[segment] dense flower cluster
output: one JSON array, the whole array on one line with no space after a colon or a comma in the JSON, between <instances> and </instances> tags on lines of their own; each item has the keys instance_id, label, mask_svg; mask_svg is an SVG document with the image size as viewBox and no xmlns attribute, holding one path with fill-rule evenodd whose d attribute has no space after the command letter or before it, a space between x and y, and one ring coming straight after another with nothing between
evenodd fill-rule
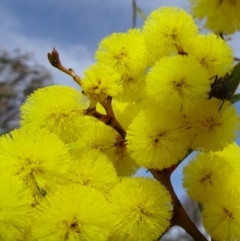
<instances>
[{"instance_id":1,"label":"dense flower cluster","mask_svg":"<svg viewBox=\"0 0 240 241\"><path fill-rule=\"evenodd\" d=\"M238 0L210 0L212 1L204 0L189 0L192 6L192 11L193 17L200 19L205 19L205 27L217 33L226 33L231 34L235 32L240 30L240 1Z\"/></svg>"},{"instance_id":2,"label":"dense flower cluster","mask_svg":"<svg viewBox=\"0 0 240 241\"><path fill-rule=\"evenodd\" d=\"M156 170L158 173L180 163L192 151L200 152L185 168L183 174L183 184L190 197L203 205L202 217L204 226L214 240L240 240L240 233L238 228L240 224L239 189L237 184L240 171L239 159L240 149L234 142L239 130L239 117L235 108L229 101L216 98L209 99L209 93L214 82L214 76L222 77L233 69L233 52L225 41L213 34L199 34L197 26L191 16L183 10L175 7L163 7L152 12L145 21L142 29L132 29L124 33L114 33L101 41L95 55L96 63L88 68L80 82L82 91L64 86L52 86L37 90L29 96L21 108L21 128L0 137L0 190L3 198L0 198L0 239L4 241L26 240L31 241L88 241L96 239L100 241L157 241L172 225L175 205L167 188L154 179L134 176L139 167Z\"/></svg>"}]
</instances>

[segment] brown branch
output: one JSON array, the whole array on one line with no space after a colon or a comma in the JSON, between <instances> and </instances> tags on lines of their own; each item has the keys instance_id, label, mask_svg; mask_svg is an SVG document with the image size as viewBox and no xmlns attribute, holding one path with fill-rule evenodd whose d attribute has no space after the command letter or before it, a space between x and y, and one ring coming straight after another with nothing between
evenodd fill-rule
<instances>
[{"instance_id":1,"label":"brown branch","mask_svg":"<svg viewBox=\"0 0 240 241\"><path fill-rule=\"evenodd\" d=\"M124 129L117 120L114 115L105 115L101 113L98 112L95 107L93 108L89 108L85 111L85 115L91 116L102 122L107 125L110 126L119 133L123 140L121 141L125 140L126 135L126 131Z\"/></svg>"},{"instance_id":2,"label":"brown branch","mask_svg":"<svg viewBox=\"0 0 240 241\"><path fill-rule=\"evenodd\" d=\"M52 66L67 74L71 76L75 82L81 86L81 82L82 82L80 77L75 74L74 70L70 68L68 69L64 67L61 63L58 51L54 48L53 48L52 52L47 54L49 62L50 62Z\"/></svg>"},{"instance_id":3,"label":"brown branch","mask_svg":"<svg viewBox=\"0 0 240 241\"><path fill-rule=\"evenodd\" d=\"M163 185L165 186L170 193L171 197L173 201L173 216L171 221L171 225L169 228L176 225L182 227L188 234L192 236L195 241L207 241L206 237L202 234L191 220L188 215L184 209L175 192L172 186L170 178L172 171L171 169L165 169L161 171L150 169L150 171L156 180L157 179Z\"/></svg>"},{"instance_id":4,"label":"brown branch","mask_svg":"<svg viewBox=\"0 0 240 241\"><path fill-rule=\"evenodd\" d=\"M234 61L240 61L240 58L234 57Z\"/></svg>"}]
</instances>

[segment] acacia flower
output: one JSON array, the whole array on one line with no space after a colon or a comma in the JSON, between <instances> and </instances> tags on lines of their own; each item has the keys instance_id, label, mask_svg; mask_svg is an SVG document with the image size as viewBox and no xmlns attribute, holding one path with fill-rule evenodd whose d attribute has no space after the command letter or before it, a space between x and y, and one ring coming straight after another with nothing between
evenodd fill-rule
<instances>
[{"instance_id":1,"label":"acacia flower","mask_svg":"<svg viewBox=\"0 0 240 241\"><path fill-rule=\"evenodd\" d=\"M169 167L181 160L187 153L189 145L190 137L187 129L182 126L184 126L180 116L174 115L159 108L160 107L156 106L142 111L134 118L127 131L127 148L130 154L136 161L141 167L161 169Z\"/></svg>"},{"instance_id":2,"label":"acacia flower","mask_svg":"<svg viewBox=\"0 0 240 241\"><path fill-rule=\"evenodd\" d=\"M214 34L210 33L211 34L203 35L203 34L196 36L194 40L191 45L189 45L187 49L186 47L186 51L189 55L193 55L197 60L206 70L208 74L209 78L210 78L216 75L223 76L231 71L233 67L233 52L231 48L223 39L219 37Z\"/></svg>"},{"instance_id":3,"label":"acacia flower","mask_svg":"<svg viewBox=\"0 0 240 241\"><path fill-rule=\"evenodd\" d=\"M0 241L11 241L24 240L25 232L29 224L30 220L31 206L32 200L31 196L29 192L23 185L20 179L9 174L1 173L0 178L0 191L1 195L0 202ZM5 173L9 169L4 169Z\"/></svg>"},{"instance_id":4,"label":"acacia flower","mask_svg":"<svg viewBox=\"0 0 240 241\"><path fill-rule=\"evenodd\" d=\"M140 73L142 74L134 75L135 74L131 75L123 76L122 79L123 93L120 94L116 96L116 99L121 101L125 101L133 103L140 100L141 99L145 96L146 80L145 82L146 74L147 73Z\"/></svg>"},{"instance_id":5,"label":"acacia flower","mask_svg":"<svg viewBox=\"0 0 240 241\"><path fill-rule=\"evenodd\" d=\"M108 203L102 194L96 189L88 187L75 185L70 185L63 187L53 195L46 197L46 201L41 203L40 207L38 209L33 227L33 237L40 241L51 241L55 240L60 241L91 241L96 239L100 241L106 241L110 231L111 225L109 224L110 216L110 208Z\"/></svg>"},{"instance_id":6,"label":"acacia flower","mask_svg":"<svg viewBox=\"0 0 240 241\"><path fill-rule=\"evenodd\" d=\"M78 185L82 185L92 187L97 189L104 194L108 193L117 183L118 181L117 175L112 163L105 155L97 151L90 151L92 152L87 152L80 158L75 160L70 171L70 178L72 182Z\"/></svg>"},{"instance_id":7,"label":"acacia flower","mask_svg":"<svg viewBox=\"0 0 240 241\"><path fill-rule=\"evenodd\" d=\"M119 74L112 68L106 65L97 63L91 66L87 69L85 71L85 77L83 77L82 82L82 87L84 92L88 97L91 101L98 102L104 102L108 96L114 97L118 94L122 92L122 87L121 78Z\"/></svg>"},{"instance_id":8,"label":"acacia flower","mask_svg":"<svg viewBox=\"0 0 240 241\"><path fill-rule=\"evenodd\" d=\"M224 159L224 161L228 163L233 169L233 171L230 175L230 172L228 176L231 177L231 186L238 188L239 192L240 190L239 183L240 165L240 148L238 144L236 143L231 143L222 150L214 153Z\"/></svg>"},{"instance_id":9,"label":"acacia flower","mask_svg":"<svg viewBox=\"0 0 240 241\"><path fill-rule=\"evenodd\" d=\"M218 196L219 192L223 192L228 189L230 185L230 181L232 177L231 173L232 174L234 170L230 163L226 162L223 158L213 153L200 153L184 167L183 172L183 186L186 190L189 196L196 201L201 202L199 203L204 203L214 197Z\"/></svg>"},{"instance_id":10,"label":"acacia flower","mask_svg":"<svg viewBox=\"0 0 240 241\"><path fill-rule=\"evenodd\" d=\"M201 20L205 18L205 27L215 32L220 33L224 33L231 34L235 32L240 30L240 1L238 0L210 0L212 1L206 0L190 0L191 5L191 9L193 17Z\"/></svg>"},{"instance_id":11,"label":"acacia flower","mask_svg":"<svg viewBox=\"0 0 240 241\"><path fill-rule=\"evenodd\" d=\"M114 146L105 152L113 164L115 168L118 175L119 176L130 176L136 173L137 169L138 171L139 166L136 162L131 156L127 148L126 149L126 144L121 142L116 142Z\"/></svg>"},{"instance_id":12,"label":"acacia flower","mask_svg":"<svg viewBox=\"0 0 240 241\"><path fill-rule=\"evenodd\" d=\"M132 29L125 33L115 33L105 38L100 42L99 47L95 54L95 58L99 64L101 63L111 67L116 71L123 77L137 76L141 73L144 72L147 66L147 53L144 39L140 30L138 29Z\"/></svg>"},{"instance_id":13,"label":"acacia flower","mask_svg":"<svg viewBox=\"0 0 240 241\"><path fill-rule=\"evenodd\" d=\"M79 91L71 87L65 86L50 86L48 87L40 88L30 95L22 106L21 109L21 125L30 128L45 128L52 132L56 134L66 143L68 143L76 140L79 136L83 130L84 126L83 111L86 107L86 99L83 94Z\"/></svg>"},{"instance_id":14,"label":"acacia flower","mask_svg":"<svg viewBox=\"0 0 240 241\"><path fill-rule=\"evenodd\" d=\"M152 241L157 239L169 226L172 213L171 197L167 190L157 181L150 178L137 177L135 178L123 178L119 184L111 191L109 199L113 210L113 213L111 221L113 228L112 240L117 241Z\"/></svg>"},{"instance_id":15,"label":"acacia flower","mask_svg":"<svg viewBox=\"0 0 240 241\"><path fill-rule=\"evenodd\" d=\"M45 129L31 129L21 128L21 129L13 131L5 135L0 138L0 145L1 149L0 154L0 172L2 173L8 169L11 174L19 177L24 185L29 189L35 198L41 197L50 192L55 191L58 185L66 182L68 176L70 165L70 156L64 143L60 140L56 134L50 132Z\"/></svg>"},{"instance_id":16,"label":"acacia flower","mask_svg":"<svg viewBox=\"0 0 240 241\"><path fill-rule=\"evenodd\" d=\"M222 100L211 98L213 99L203 101L201 105L187 117L189 123L189 127L191 130L194 136L191 147L195 150L213 151L217 151L221 150L228 144L233 142L237 136L239 129L239 118L235 106L228 103L228 101L225 101L220 111L219 108Z\"/></svg>"},{"instance_id":17,"label":"acacia flower","mask_svg":"<svg viewBox=\"0 0 240 241\"><path fill-rule=\"evenodd\" d=\"M202 66L192 57L177 55L179 56L167 57L163 58L155 64L149 72L146 78L147 87L146 88L147 95L148 95L152 102L155 102L159 105L170 111L187 113L192 110L195 109L202 100L206 99L210 85L208 76L206 72Z\"/></svg>"},{"instance_id":18,"label":"acacia flower","mask_svg":"<svg viewBox=\"0 0 240 241\"><path fill-rule=\"evenodd\" d=\"M85 132L81 135L77 141L68 145L70 153L71 153L74 158L78 159L82 156L84 152L92 151L96 150L101 152L104 153L109 149L114 147L114 144L116 140L116 131L111 128L103 123L94 120L88 127Z\"/></svg>"},{"instance_id":19,"label":"acacia flower","mask_svg":"<svg viewBox=\"0 0 240 241\"><path fill-rule=\"evenodd\" d=\"M221 157L232 166L233 166L234 170L239 171L240 169L240 148L238 144L236 143L230 143L230 144L226 146L223 150L216 152L215 153Z\"/></svg>"},{"instance_id":20,"label":"acacia flower","mask_svg":"<svg viewBox=\"0 0 240 241\"><path fill-rule=\"evenodd\" d=\"M162 57L172 55L184 51L185 47L195 38L198 32L197 26L192 18L190 14L183 10L176 7L163 7L153 11L148 17L145 22L143 28L143 35L144 35L149 57L151 64L155 63L157 61Z\"/></svg>"},{"instance_id":21,"label":"acacia flower","mask_svg":"<svg viewBox=\"0 0 240 241\"><path fill-rule=\"evenodd\" d=\"M202 221L205 228L208 234L215 240L223 240L225 241L240 240L240 208L239 197L240 193L236 192L231 192L230 190L227 192L223 192L219 193L218 197L215 198L204 205L203 206L202 217Z\"/></svg>"}]
</instances>

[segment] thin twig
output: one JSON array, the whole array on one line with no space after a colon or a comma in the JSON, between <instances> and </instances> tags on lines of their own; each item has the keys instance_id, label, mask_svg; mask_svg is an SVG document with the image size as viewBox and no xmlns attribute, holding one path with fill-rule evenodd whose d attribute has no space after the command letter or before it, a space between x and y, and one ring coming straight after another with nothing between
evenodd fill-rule
<instances>
[{"instance_id":1,"label":"thin twig","mask_svg":"<svg viewBox=\"0 0 240 241\"><path fill-rule=\"evenodd\" d=\"M52 51L52 52L47 54L49 62L50 62L52 66L67 74L73 78L73 80L81 86L81 81L80 77L75 74L74 70L70 68L68 69L64 67L61 63L60 58L58 52L54 47Z\"/></svg>"},{"instance_id":2,"label":"thin twig","mask_svg":"<svg viewBox=\"0 0 240 241\"><path fill-rule=\"evenodd\" d=\"M85 114L86 115L91 116L102 122L107 125L112 127L113 129L117 131L122 138L122 141L124 141L126 136L126 132L115 117L116 116L105 115L97 111L95 107L94 108L90 108L86 109Z\"/></svg>"}]
</instances>

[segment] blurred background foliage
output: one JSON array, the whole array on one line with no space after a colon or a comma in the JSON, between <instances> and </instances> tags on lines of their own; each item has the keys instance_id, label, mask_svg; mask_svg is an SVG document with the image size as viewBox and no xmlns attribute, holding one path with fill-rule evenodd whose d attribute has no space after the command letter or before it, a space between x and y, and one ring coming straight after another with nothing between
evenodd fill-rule
<instances>
[{"instance_id":1,"label":"blurred background foliage","mask_svg":"<svg viewBox=\"0 0 240 241\"><path fill-rule=\"evenodd\" d=\"M40 65L35 62L33 55L25 51L26 50L16 49L12 51L8 51L0 48L0 135L6 133L15 128L19 127L19 109L25 98L35 90L41 87L51 85L53 84L52 78L50 73L47 69Z\"/></svg>"}]
</instances>

